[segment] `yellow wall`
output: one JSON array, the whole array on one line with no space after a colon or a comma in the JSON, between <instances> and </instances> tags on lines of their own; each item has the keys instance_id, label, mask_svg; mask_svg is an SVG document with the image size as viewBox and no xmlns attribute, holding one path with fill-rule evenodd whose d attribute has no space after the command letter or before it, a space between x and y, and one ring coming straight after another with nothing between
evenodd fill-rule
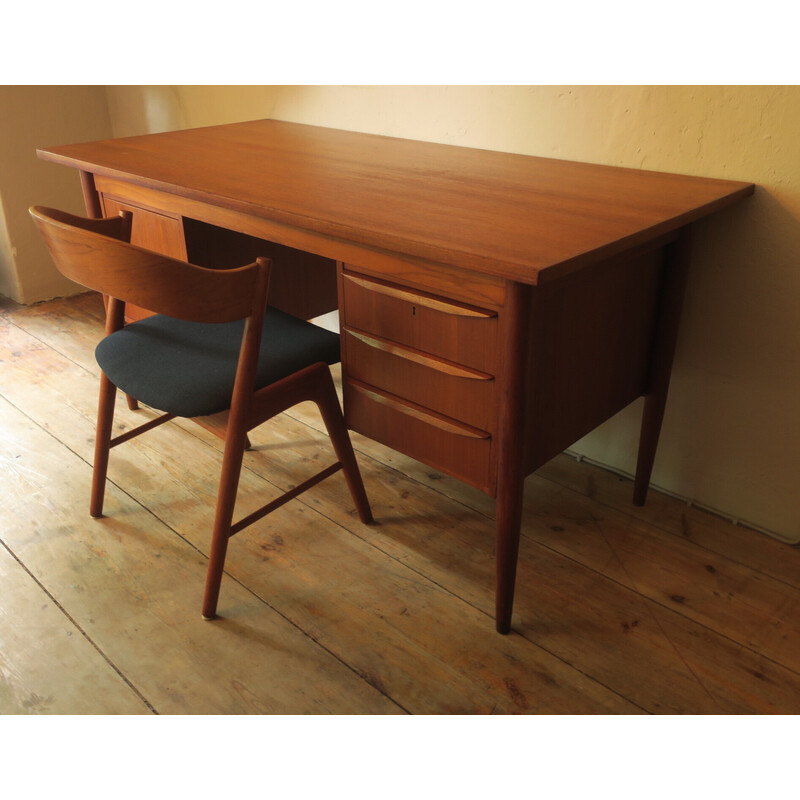
<instances>
[{"instance_id":1,"label":"yellow wall","mask_svg":"<svg viewBox=\"0 0 800 800\"><path fill-rule=\"evenodd\" d=\"M34 203L46 204L79 213L84 210L78 179L72 171L54 167L36 158L36 147L108 137L112 134L105 89L101 87L73 86L0 86L0 293L20 302L28 303L76 292L76 286L57 272L28 214L27 208Z\"/></svg>"},{"instance_id":2,"label":"yellow wall","mask_svg":"<svg viewBox=\"0 0 800 800\"><path fill-rule=\"evenodd\" d=\"M264 117L463 145L584 161L752 181L759 185L755 197L699 225L696 252L666 418L653 481L667 490L790 540L800 540L800 504L796 498L800 467L800 314L800 136L800 87L367 87L223 87L108 87L108 103L114 136ZM576 451L612 467L632 472L640 412L638 403L574 446Z\"/></svg>"}]
</instances>

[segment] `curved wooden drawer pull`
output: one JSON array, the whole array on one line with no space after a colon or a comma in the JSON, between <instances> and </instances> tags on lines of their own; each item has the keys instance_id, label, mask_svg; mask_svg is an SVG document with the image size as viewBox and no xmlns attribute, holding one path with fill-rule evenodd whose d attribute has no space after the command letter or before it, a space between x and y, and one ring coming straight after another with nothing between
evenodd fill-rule
<instances>
[{"instance_id":1,"label":"curved wooden drawer pull","mask_svg":"<svg viewBox=\"0 0 800 800\"><path fill-rule=\"evenodd\" d=\"M489 319L498 316L495 312L462 305L458 305L443 299L416 293L410 290L381 283L349 274L343 274L344 279L353 283L366 290L407 302L413 305L420 306L448 314L458 316Z\"/></svg>"},{"instance_id":2,"label":"curved wooden drawer pull","mask_svg":"<svg viewBox=\"0 0 800 800\"><path fill-rule=\"evenodd\" d=\"M373 401L439 429L448 433L474 439L491 439L491 434L444 417L439 416L422 408L408 403L392 396L373 391L361 384L354 381L349 381L351 388L363 394Z\"/></svg>"},{"instance_id":3,"label":"curved wooden drawer pull","mask_svg":"<svg viewBox=\"0 0 800 800\"><path fill-rule=\"evenodd\" d=\"M370 347L431 368L437 371L456 377L485 381L493 381L493 375L447 361L431 355L399 345L383 338L365 334L352 329L346 328L346 333L352 336Z\"/></svg>"}]
</instances>

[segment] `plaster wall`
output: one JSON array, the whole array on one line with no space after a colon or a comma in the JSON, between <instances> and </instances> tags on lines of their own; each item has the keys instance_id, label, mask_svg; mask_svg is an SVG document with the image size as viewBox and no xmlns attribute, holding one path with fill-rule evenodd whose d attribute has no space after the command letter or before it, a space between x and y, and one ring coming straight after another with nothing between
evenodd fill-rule
<instances>
[{"instance_id":1,"label":"plaster wall","mask_svg":"<svg viewBox=\"0 0 800 800\"><path fill-rule=\"evenodd\" d=\"M58 273L28 213L29 206L35 204L48 205L75 213L85 213L79 182L74 172L39 160L36 156L37 147L110 137L111 129L105 90L102 86L0 86L0 293L22 303L30 303L83 290Z\"/></svg>"}]
</instances>

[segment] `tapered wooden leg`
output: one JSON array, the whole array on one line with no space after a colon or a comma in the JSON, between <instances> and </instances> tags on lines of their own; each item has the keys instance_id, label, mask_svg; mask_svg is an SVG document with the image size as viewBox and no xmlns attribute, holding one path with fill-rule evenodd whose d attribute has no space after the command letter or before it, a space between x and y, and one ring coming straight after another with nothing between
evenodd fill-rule
<instances>
[{"instance_id":1,"label":"tapered wooden leg","mask_svg":"<svg viewBox=\"0 0 800 800\"><path fill-rule=\"evenodd\" d=\"M496 509L496 628L499 633L506 634L510 632L515 588L515 584L521 528L523 490L524 483L521 479L517 481L509 481L498 493Z\"/></svg>"},{"instance_id":2,"label":"tapered wooden leg","mask_svg":"<svg viewBox=\"0 0 800 800\"><path fill-rule=\"evenodd\" d=\"M526 406L525 393L526 389L525 374L529 353L526 333L532 300L529 287L509 281L507 288L505 344L504 360L507 372L501 400L501 413L498 434L499 455L496 510L496 630L504 635L510 632L515 586L515 580L519 548L525 468L524 460L525 442L524 414Z\"/></svg>"},{"instance_id":3,"label":"tapered wooden leg","mask_svg":"<svg viewBox=\"0 0 800 800\"><path fill-rule=\"evenodd\" d=\"M242 463L246 434L244 430L230 426L224 452L216 510L209 557L209 562L202 611L202 617L209 620L215 618L231 527Z\"/></svg>"},{"instance_id":4,"label":"tapered wooden leg","mask_svg":"<svg viewBox=\"0 0 800 800\"><path fill-rule=\"evenodd\" d=\"M101 372L96 432L93 476L90 505L90 513L92 517L101 517L103 512L104 495L108 464L116 394L116 386Z\"/></svg>"},{"instance_id":5,"label":"tapered wooden leg","mask_svg":"<svg viewBox=\"0 0 800 800\"><path fill-rule=\"evenodd\" d=\"M84 202L88 218L102 218L102 209L99 195L96 189L94 175L88 171L80 170L79 174Z\"/></svg>"},{"instance_id":6,"label":"tapered wooden leg","mask_svg":"<svg viewBox=\"0 0 800 800\"><path fill-rule=\"evenodd\" d=\"M116 394L116 388L101 370L93 475L90 509L91 517L102 517L103 506ZM108 298L106 309L105 336L107 336L120 329L124 322L124 302L114 298ZM87 200L87 209L92 196L90 190L93 185L93 176L81 173Z\"/></svg>"},{"instance_id":7,"label":"tapered wooden leg","mask_svg":"<svg viewBox=\"0 0 800 800\"><path fill-rule=\"evenodd\" d=\"M215 617L229 537L246 527L335 471L341 466L361 521L367 523L374 521L328 366L320 362L258 393L251 402L237 404L238 412L232 409L227 425L226 440L202 612L204 618L211 619ZM310 399L318 405L338 459L338 463L233 525L233 515L244 449L248 441L247 433L249 429L291 406Z\"/></svg>"},{"instance_id":8,"label":"tapered wooden leg","mask_svg":"<svg viewBox=\"0 0 800 800\"><path fill-rule=\"evenodd\" d=\"M139 406L138 402L135 398L130 395L126 394L126 399L128 408L133 411L138 410Z\"/></svg>"},{"instance_id":9,"label":"tapered wooden leg","mask_svg":"<svg viewBox=\"0 0 800 800\"><path fill-rule=\"evenodd\" d=\"M358 466L330 372L326 367L319 379L319 394L317 403L336 455L339 461L360 520L363 524L370 524L374 521L362 478Z\"/></svg>"},{"instance_id":10,"label":"tapered wooden leg","mask_svg":"<svg viewBox=\"0 0 800 800\"><path fill-rule=\"evenodd\" d=\"M640 507L645 504L662 425L666 402L665 396L649 395L645 397L636 470L634 481L633 504Z\"/></svg>"},{"instance_id":11,"label":"tapered wooden leg","mask_svg":"<svg viewBox=\"0 0 800 800\"><path fill-rule=\"evenodd\" d=\"M651 359L640 438L637 465L634 483L633 501L635 505L643 505L646 499L665 410L667 397L690 261L690 244L688 227L680 231L677 240L667 246L666 251L658 317Z\"/></svg>"}]
</instances>

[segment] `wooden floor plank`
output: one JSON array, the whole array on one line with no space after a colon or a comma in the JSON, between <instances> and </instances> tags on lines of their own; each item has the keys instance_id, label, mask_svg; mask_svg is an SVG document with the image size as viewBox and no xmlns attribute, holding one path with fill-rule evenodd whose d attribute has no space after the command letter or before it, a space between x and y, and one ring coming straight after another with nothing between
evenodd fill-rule
<instances>
[{"instance_id":1,"label":"wooden floor plank","mask_svg":"<svg viewBox=\"0 0 800 800\"><path fill-rule=\"evenodd\" d=\"M553 460L561 465L557 470L549 466L526 481L523 536L534 535L536 540L660 602L680 606L681 612L750 646L763 649L772 658L800 672L800 626L796 625L797 591L800 587L800 549L750 530L744 529L698 509L691 509L692 520L676 519L675 509L686 505L655 491L651 492L655 508L652 517L662 523L649 522L647 513L630 503L630 481L563 456ZM397 470L438 491L489 517L493 511L491 501L476 490L441 476L421 464L396 453L391 457ZM607 490L599 500L597 488L583 493L576 488L578 474L583 474L589 486L623 484L623 492ZM354 437L360 449L381 461L386 460L380 445ZM301 408L291 414L310 426L316 424L312 410ZM732 553L725 552L727 542Z\"/></svg>"},{"instance_id":2,"label":"wooden floor plank","mask_svg":"<svg viewBox=\"0 0 800 800\"><path fill-rule=\"evenodd\" d=\"M538 471L539 476L582 494L599 504L606 505L631 515L653 527L683 538L700 546L800 589L800 548L728 520L655 490L649 491L646 505L639 507L631 505L632 480L562 453Z\"/></svg>"},{"instance_id":3,"label":"wooden floor plank","mask_svg":"<svg viewBox=\"0 0 800 800\"><path fill-rule=\"evenodd\" d=\"M103 336L103 308L102 299L94 293L88 293L27 306L22 306L11 315L6 315L6 320L21 328L44 344L93 372L98 369L94 356L94 349Z\"/></svg>"},{"instance_id":4,"label":"wooden floor plank","mask_svg":"<svg viewBox=\"0 0 800 800\"><path fill-rule=\"evenodd\" d=\"M228 571L374 686L414 713L510 713L514 712L579 713L637 713L637 707L524 639L501 640L494 632L490 617L441 590L438 586L383 555L344 528L301 504L293 504L260 525L261 537L246 550L232 545ZM190 461L185 458L188 434L176 428L161 430L151 445L145 437L112 454L110 477L202 552L207 548L219 465L219 451L199 442ZM7 341L19 358L36 359L37 368L4 388L7 395L20 403L29 382L46 373L49 380L40 382L36 400L27 406L27 413L37 420L61 400L69 399L69 419L50 419L48 427L88 460L90 449L90 388L77 365L47 348L42 349L22 331L11 331ZM299 534L291 538L300 549L276 571L272 539L262 540L273 523ZM242 481L239 508L242 515L265 501L265 492L277 490L250 470ZM485 667L477 671L474 660L455 660L453 649L463 650L468 640ZM243 610L229 598L224 602L229 624L235 625ZM341 482L338 501L349 508L349 498ZM195 580L196 591L198 603L202 581ZM369 576L368 587L362 586L364 573Z\"/></svg>"},{"instance_id":5,"label":"wooden floor plank","mask_svg":"<svg viewBox=\"0 0 800 800\"><path fill-rule=\"evenodd\" d=\"M523 525L537 541L582 563L589 564L603 574L666 606L800 673L800 593L789 585L677 537L667 537L638 519L609 507L601 508L571 490L557 488L553 491L538 490L527 494Z\"/></svg>"},{"instance_id":6,"label":"wooden floor plank","mask_svg":"<svg viewBox=\"0 0 800 800\"><path fill-rule=\"evenodd\" d=\"M0 605L0 714L149 714L153 711L147 704L107 661L54 601L5 548L0 545L0 584L2 588L2 601Z\"/></svg>"},{"instance_id":7,"label":"wooden floor plank","mask_svg":"<svg viewBox=\"0 0 800 800\"><path fill-rule=\"evenodd\" d=\"M520 632L653 712L670 706L673 711L715 713L722 701L703 687L699 674L721 672L720 682L731 689L723 707L732 713L748 713L747 698L759 696L764 657L772 662L782 686L760 709L765 713L800 708L795 606L799 594L789 586L731 560L727 560L657 529L639 530L637 520L598 505L591 512L582 506L585 499L535 476L526 487L523 546L518 574L515 625ZM467 560L492 535L489 526L468 545L463 539L476 519L466 504L460 512L449 508L443 515L457 524L459 540L452 545L452 555L440 553L418 568L429 571L438 563L446 565L434 578L488 609L491 601L490 593L469 595L472 586L492 587L491 562L480 564L481 577L455 588L455 559ZM663 604L677 613L688 642L704 641L706 663L693 664L656 623ZM422 490L405 487L392 505L394 512L416 519L414 504ZM414 472L419 480L426 480L426 468L394 456L400 476ZM635 676L667 676L674 695L670 704L660 694L661 678L649 685ZM529 545L530 539L567 558L548 560ZM381 479L361 461L372 496ZM396 532L405 554L418 552L406 542L402 523ZM272 430L271 437L291 436L289 424ZM313 424L313 411L299 409L304 422ZM569 637L570 632L593 630L593 636ZM445 547L439 528L430 542ZM359 446L376 454L377 446L358 441ZM726 663L731 652L737 653L734 670ZM592 572L612 579L592 583ZM274 475L279 474L279 461L266 468ZM467 504L472 500L472 489L461 495ZM439 481L427 475L428 486L439 486ZM555 622L564 619L563 631ZM530 555L539 563L527 563ZM442 510L448 501L439 499Z\"/></svg>"},{"instance_id":8,"label":"wooden floor plank","mask_svg":"<svg viewBox=\"0 0 800 800\"><path fill-rule=\"evenodd\" d=\"M34 306L0 308L0 353L4 370L0 394L8 398L13 429L27 430L28 488L14 493L10 542L20 570L55 599L127 687L161 713L273 713L280 707L321 714L343 706L366 713L798 713L800 707L797 618L800 570L794 549L652 492L643 510L630 507L628 484L597 468L560 456L528 480L513 635L501 638L493 632L493 502L480 493L356 434L353 438L378 524L368 528L359 524L340 475L336 476L233 539L220 608L225 618L206 624L194 612L199 600L221 442L188 421L170 425L112 453L112 476L125 490L112 489L112 517L92 524L75 498L85 489L92 446L97 367L91 352L101 333L102 304L93 294ZM332 457L315 408L305 404L254 431L243 480L240 514L302 480ZM326 675L322 690L283 676L274 692L260 673L288 669L303 675ZM134 424L139 417L119 402L118 430ZM47 463L42 436L62 447L57 463ZM91 598L111 597L99 615ZM19 523L43 515L47 523Z\"/></svg>"},{"instance_id":9,"label":"wooden floor plank","mask_svg":"<svg viewBox=\"0 0 800 800\"><path fill-rule=\"evenodd\" d=\"M107 501L110 517L94 521L85 513L91 475L88 465L5 400L0 400L4 484L0 523L4 543L115 666L158 713L402 713L402 709L234 581L227 587L229 603L240 610L240 619L211 625L200 618L196 599L205 574L206 559L134 501L111 486ZM65 683L75 689L65 674Z\"/></svg>"},{"instance_id":10,"label":"wooden floor plank","mask_svg":"<svg viewBox=\"0 0 800 800\"><path fill-rule=\"evenodd\" d=\"M763 659L753 651L675 612L674 624L684 630L688 641L702 640L705 649L700 653L700 671L658 622L663 616L661 604L581 563L537 542L537 527L551 528L553 518L545 517L534 524L529 520L519 562L515 631L652 712L689 713L774 713L777 709L800 711L800 675L775 663L772 667L784 688L762 704L749 707L747 699L758 694ZM373 544L491 614L493 578L492 521L407 480L403 474L373 468L371 461L362 459L362 469L379 525L363 533ZM327 496L328 486L320 485L315 498L325 513L339 519L335 504ZM699 674L717 671L724 673L720 680L727 688L710 694ZM284 422L270 431L272 440L292 436L291 424ZM279 477L281 463L292 464L295 460L275 458L265 470ZM636 582L644 582L632 566L631 573ZM734 668L728 663L732 653L736 655ZM274 449L259 450L255 453L272 454ZM293 481L289 475L282 478L288 485Z\"/></svg>"}]
</instances>

